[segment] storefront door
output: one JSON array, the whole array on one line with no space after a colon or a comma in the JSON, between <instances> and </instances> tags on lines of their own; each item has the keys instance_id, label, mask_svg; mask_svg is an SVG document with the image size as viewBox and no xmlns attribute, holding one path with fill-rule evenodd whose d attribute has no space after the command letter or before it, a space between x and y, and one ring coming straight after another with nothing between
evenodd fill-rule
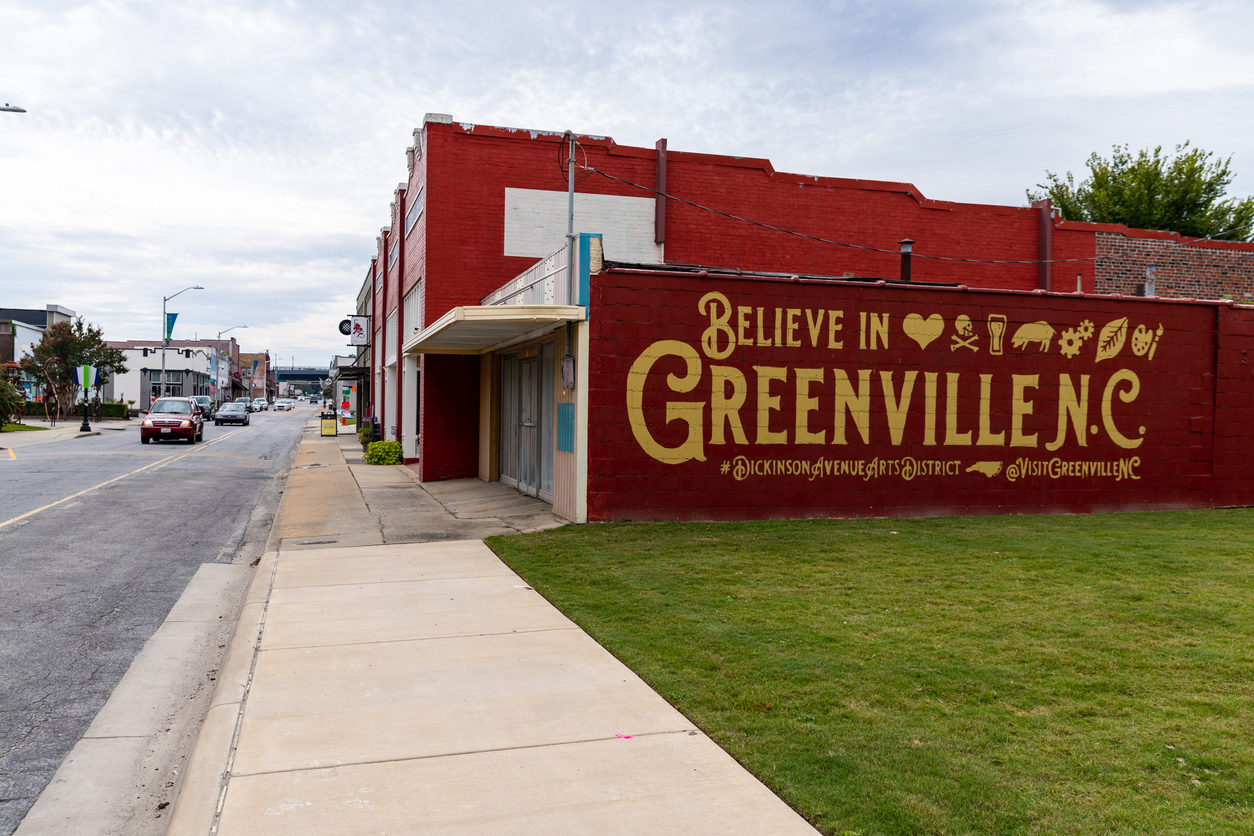
<instances>
[{"instance_id":1,"label":"storefront door","mask_svg":"<svg viewBox=\"0 0 1254 836\"><path fill-rule=\"evenodd\" d=\"M532 356L506 355L502 358L501 380L500 480L526 493L552 502L554 411L554 343L542 344Z\"/></svg>"}]
</instances>

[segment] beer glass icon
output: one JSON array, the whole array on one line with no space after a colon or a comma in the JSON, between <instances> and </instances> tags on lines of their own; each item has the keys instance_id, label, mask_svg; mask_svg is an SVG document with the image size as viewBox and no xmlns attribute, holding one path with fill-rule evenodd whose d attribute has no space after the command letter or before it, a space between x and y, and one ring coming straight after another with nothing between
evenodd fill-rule
<instances>
[{"instance_id":1,"label":"beer glass icon","mask_svg":"<svg viewBox=\"0 0 1254 836\"><path fill-rule=\"evenodd\" d=\"M990 350L990 355L1001 355L1003 352L1003 339L1006 328L1006 324L1007 320L1006 316L998 314L992 314L988 316L988 331L991 339Z\"/></svg>"}]
</instances>

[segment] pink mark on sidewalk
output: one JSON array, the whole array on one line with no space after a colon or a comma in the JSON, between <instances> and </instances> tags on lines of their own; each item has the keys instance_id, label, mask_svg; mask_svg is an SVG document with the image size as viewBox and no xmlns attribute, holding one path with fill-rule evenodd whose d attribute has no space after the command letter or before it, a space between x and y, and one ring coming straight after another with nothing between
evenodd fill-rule
<instances>
[{"instance_id":1,"label":"pink mark on sidewalk","mask_svg":"<svg viewBox=\"0 0 1254 836\"><path fill-rule=\"evenodd\" d=\"M620 734L616 734L615 737L623 739L632 739L631 735Z\"/></svg>"}]
</instances>

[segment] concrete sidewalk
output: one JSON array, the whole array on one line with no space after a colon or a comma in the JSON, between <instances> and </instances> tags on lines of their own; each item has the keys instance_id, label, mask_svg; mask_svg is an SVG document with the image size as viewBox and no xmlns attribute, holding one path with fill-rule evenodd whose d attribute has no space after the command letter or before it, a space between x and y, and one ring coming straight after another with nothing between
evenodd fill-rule
<instances>
[{"instance_id":1,"label":"concrete sidewalk","mask_svg":"<svg viewBox=\"0 0 1254 836\"><path fill-rule=\"evenodd\" d=\"M306 436L275 523L270 546L250 587L208 717L190 761L168 832L176 836L327 833L596 834L684 833L813 834L813 829L647 686L497 559L480 537L559 524L544 505L500 486L472 481L421 487L404 468L354 465L356 441Z\"/></svg>"}]
</instances>

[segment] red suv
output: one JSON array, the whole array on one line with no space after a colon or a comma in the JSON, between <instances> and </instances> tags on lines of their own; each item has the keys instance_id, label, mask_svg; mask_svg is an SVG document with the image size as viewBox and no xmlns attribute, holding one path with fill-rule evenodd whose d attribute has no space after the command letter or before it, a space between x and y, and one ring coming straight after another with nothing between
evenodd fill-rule
<instances>
[{"instance_id":1,"label":"red suv","mask_svg":"<svg viewBox=\"0 0 1254 836\"><path fill-rule=\"evenodd\" d=\"M199 405L194 399L168 397L156 399L149 410L141 411L143 418L140 430L142 443L147 444L153 439L161 439L184 438L193 444L203 439L204 424Z\"/></svg>"}]
</instances>

